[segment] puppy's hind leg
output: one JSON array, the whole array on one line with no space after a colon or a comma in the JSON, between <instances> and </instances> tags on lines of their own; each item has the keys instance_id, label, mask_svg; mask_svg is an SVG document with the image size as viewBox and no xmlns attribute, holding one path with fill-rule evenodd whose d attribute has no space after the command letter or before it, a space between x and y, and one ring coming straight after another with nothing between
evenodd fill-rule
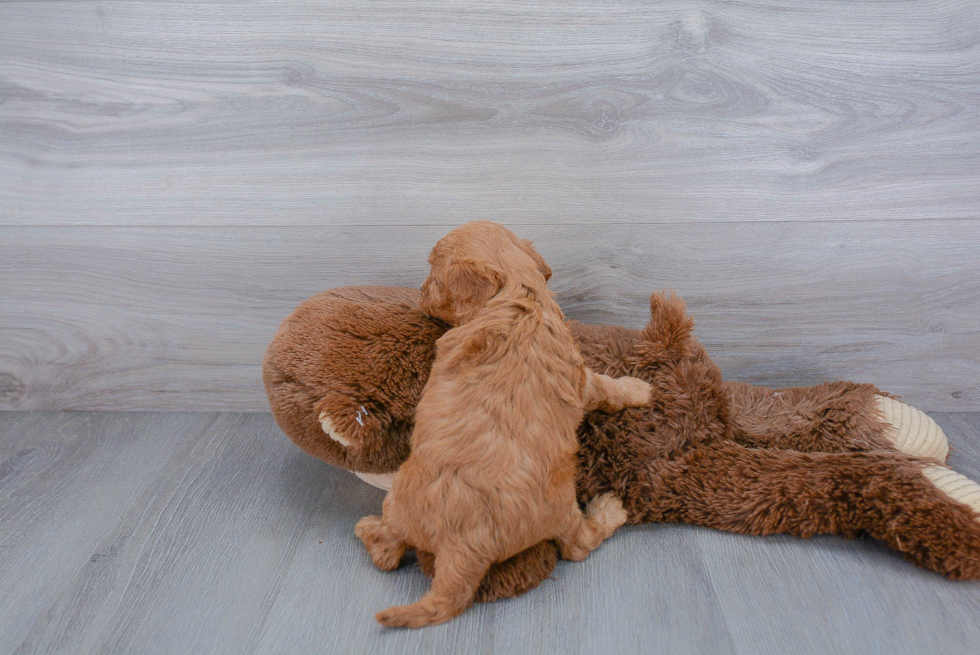
<instances>
[{"instance_id":1,"label":"puppy's hind leg","mask_svg":"<svg viewBox=\"0 0 980 655\"><path fill-rule=\"evenodd\" d=\"M492 563L470 551L450 550L444 546L435 556L435 572L430 590L418 601L412 605L391 607L376 614L376 619L382 624L389 627L405 627L416 628L445 622L462 613L471 605L480 582Z\"/></svg>"},{"instance_id":2,"label":"puppy's hind leg","mask_svg":"<svg viewBox=\"0 0 980 655\"><path fill-rule=\"evenodd\" d=\"M616 412L628 407L641 407L650 403L652 392L652 386L637 378L627 376L616 378L594 372L590 369L585 368L586 376L583 394L584 409L586 412L598 410L609 413Z\"/></svg>"},{"instance_id":3,"label":"puppy's hind leg","mask_svg":"<svg viewBox=\"0 0 980 655\"><path fill-rule=\"evenodd\" d=\"M562 558L575 561L582 561L618 528L626 522L627 515L620 500L611 492L596 497L588 504L584 516L577 505L573 505L563 527L564 531L556 537Z\"/></svg>"}]
</instances>

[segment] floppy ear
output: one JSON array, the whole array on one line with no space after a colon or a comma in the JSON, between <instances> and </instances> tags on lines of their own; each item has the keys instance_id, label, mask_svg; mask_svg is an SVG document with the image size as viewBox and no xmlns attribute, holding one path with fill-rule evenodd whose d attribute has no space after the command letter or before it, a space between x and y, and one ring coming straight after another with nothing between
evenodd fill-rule
<instances>
[{"instance_id":1,"label":"floppy ear","mask_svg":"<svg viewBox=\"0 0 980 655\"><path fill-rule=\"evenodd\" d=\"M552 274L552 270L539 253L535 250L531 241L527 240L522 240L521 245L525 252L535 260L538 269L543 275L546 281L550 280Z\"/></svg>"},{"instance_id":2,"label":"floppy ear","mask_svg":"<svg viewBox=\"0 0 980 655\"><path fill-rule=\"evenodd\" d=\"M453 314L461 320L481 308L500 291L505 282L503 273L484 262L478 262L470 260L463 260L451 263L446 270L445 278L447 287L450 291Z\"/></svg>"}]
</instances>

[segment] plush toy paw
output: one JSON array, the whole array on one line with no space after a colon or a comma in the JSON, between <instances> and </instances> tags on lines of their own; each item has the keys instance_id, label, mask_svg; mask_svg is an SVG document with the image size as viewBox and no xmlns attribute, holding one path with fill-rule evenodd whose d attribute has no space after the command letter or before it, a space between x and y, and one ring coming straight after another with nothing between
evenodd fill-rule
<instances>
[{"instance_id":1,"label":"plush toy paw","mask_svg":"<svg viewBox=\"0 0 980 655\"><path fill-rule=\"evenodd\" d=\"M924 468L922 472L924 476L946 495L955 501L970 507L976 516L976 520L980 522L980 485L966 477L946 467L937 465L932 465Z\"/></svg>"},{"instance_id":2,"label":"plush toy paw","mask_svg":"<svg viewBox=\"0 0 980 655\"><path fill-rule=\"evenodd\" d=\"M936 422L924 412L892 398L881 396L875 396L876 406L882 418L889 426L885 434L897 449L907 454L922 457L930 457L945 462L949 451L946 436Z\"/></svg>"}]
</instances>

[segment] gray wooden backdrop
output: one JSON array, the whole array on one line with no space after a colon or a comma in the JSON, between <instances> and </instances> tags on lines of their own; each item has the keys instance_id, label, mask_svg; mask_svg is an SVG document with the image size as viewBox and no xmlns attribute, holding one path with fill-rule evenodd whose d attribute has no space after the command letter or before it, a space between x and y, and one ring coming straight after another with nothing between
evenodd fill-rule
<instances>
[{"instance_id":1,"label":"gray wooden backdrop","mask_svg":"<svg viewBox=\"0 0 980 655\"><path fill-rule=\"evenodd\" d=\"M365 283L419 285L428 249L450 227L473 218L497 219L535 241L555 270L554 285L570 318L642 326L649 291L670 286L687 299L702 338L728 377L772 385L809 384L839 377L873 382L928 411L980 411L980 5L974 0L816 1L793 0L593 2L404 1L108 2L0 2L0 407L7 409L190 410L266 410L259 372L262 353L280 321L303 298L329 286Z\"/></svg>"}]
</instances>

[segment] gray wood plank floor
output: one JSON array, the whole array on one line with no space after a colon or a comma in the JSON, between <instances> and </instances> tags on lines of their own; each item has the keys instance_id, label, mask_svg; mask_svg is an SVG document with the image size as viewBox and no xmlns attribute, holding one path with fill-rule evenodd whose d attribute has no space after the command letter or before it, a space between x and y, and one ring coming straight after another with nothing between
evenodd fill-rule
<instances>
[{"instance_id":1,"label":"gray wood plank floor","mask_svg":"<svg viewBox=\"0 0 980 655\"><path fill-rule=\"evenodd\" d=\"M680 525L653 525L623 529L582 564L561 562L552 580L521 598L476 607L449 624L415 632L382 630L372 613L390 604L410 601L424 592L427 582L413 565L388 574L375 570L351 530L360 516L378 511L383 494L346 473L307 457L285 439L268 414L3 412L0 421L0 652L39 653L137 652L142 653L404 653L408 652L561 653L915 653L974 654L980 650L980 583L954 583L911 566L873 541L829 538L745 537ZM964 474L980 479L980 414L934 414L955 449L951 463Z\"/></svg>"}]
</instances>

